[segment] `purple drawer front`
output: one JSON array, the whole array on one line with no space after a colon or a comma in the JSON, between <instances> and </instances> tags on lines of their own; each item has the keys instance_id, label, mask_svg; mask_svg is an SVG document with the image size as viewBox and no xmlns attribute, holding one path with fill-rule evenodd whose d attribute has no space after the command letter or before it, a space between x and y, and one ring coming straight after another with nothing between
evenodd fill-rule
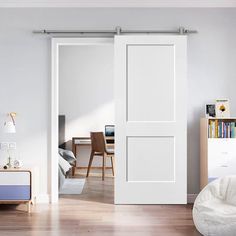
<instances>
[{"instance_id":1,"label":"purple drawer front","mask_svg":"<svg viewBox=\"0 0 236 236\"><path fill-rule=\"evenodd\" d=\"M28 185L0 185L0 200L29 200L31 199L31 195L30 186Z\"/></svg>"}]
</instances>

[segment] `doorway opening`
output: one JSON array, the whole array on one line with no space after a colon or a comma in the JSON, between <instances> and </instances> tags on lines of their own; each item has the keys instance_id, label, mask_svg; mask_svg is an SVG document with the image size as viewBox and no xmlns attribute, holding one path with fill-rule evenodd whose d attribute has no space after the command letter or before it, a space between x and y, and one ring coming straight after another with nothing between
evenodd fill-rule
<instances>
[{"instance_id":1,"label":"doorway opening","mask_svg":"<svg viewBox=\"0 0 236 236\"><path fill-rule=\"evenodd\" d=\"M51 116L53 121L52 131L52 141L51 182L51 202L57 202L59 198L70 198L91 201L101 201L114 204L114 173L115 119L113 79L114 49L113 39L109 38L54 38L52 41L52 64L53 68L52 75L52 88L55 88L52 95L53 107Z\"/></svg>"},{"instance_id":2,"label":"doorway opening","mask_svg":"<svg viewBox=\"0 0 236 236\"><path fill-rule=\"evenodd\" d=\"M58 38L52 40L52 87L51 154L51 184L52 202L58 202L58 121L59 109L60 49L67 46L88 46L114 44L114 60L110 59L115 64L114 68L115 110L116 164L117 170L115 174L115 196L111 197L115 204L185 204L187 200L187 186L186 175L187 171L186 158L186 75L187 36L183 35L116 35L114 40L105 38ZM88 87L99 96L104 96L111 88L95 90L94 85L91 81ZM90 132L101 131L103 136L105 127L111 125L111 120L102 123L102 129L94 126L89 127ZM96 122L100 119L95 114L88 111L84 116L85 123L89 123L90 119L95 118ZM99 143L95 137L95 153L100 155L105 149L105 137L103 141L103 149L96 149ZM94 65L97 66L106 56L102 53ZM93 72L93 77L97 77L98 72L89 67L89 73ZM73 105L76 98L69 101L71 107L77 110L77 106ZM89 142L89 137L85 137L78 142ZM108 103L103 101L102 105L96 105L97 109ZM84 69L78 67L79 74ZM105 82L98 86L103 88ZM91 98L91 92L88 97L84 101ZM96 189L97 183L91 185ZM91 147L94 141L91 137ZM77 138L82 138L76 133ZM80 91L80 87L75 92ZM84 89L80 93L84 94ZM111 154L107 150L106 154ZM113 184L111 190L113 194ZM79 85L87 84L84 82ZM83 123L81 119L79 124ZM91 61L95 58L91 57Z\"/></svg>"}]
</instances>

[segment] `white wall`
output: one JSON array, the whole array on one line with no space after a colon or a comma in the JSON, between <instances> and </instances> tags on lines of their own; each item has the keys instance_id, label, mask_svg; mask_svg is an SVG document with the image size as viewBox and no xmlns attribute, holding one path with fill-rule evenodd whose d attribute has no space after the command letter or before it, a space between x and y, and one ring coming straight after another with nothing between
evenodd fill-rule
<instances>
[{"instance_id":1,"label":"white wall","mask_svg":"<svg viewBox=\"0 0 236 236\"><path fill-rule=\"evenodd\" d=\"M33 35L31 31L37 29L102 29L106 28L111 29L118 25L128 29L176 29L179 25L198 30L198 34L189 36L188 45L188 173L188 193L195 193L199 191L199 118L203 116L204 104L220 97L228 97L231 101L231 107L232 115L236 115L236 95L235 91L236 83L236 49L235 45L236 39L236 9L114 9L0 9L0 99L1 125L5 112L14 111L19 113L17 120L17 134L12 136L0 134L0 140L6 141L10 139L17 141L18 148L25 163L33 163L40 167L40 194L47 194L47 178L49 114L50 78L50 40L49 36Z\"/></svg>"},{"instance_id":2,"label":"white wall","mask_svg":"<svg viewBox=\"0 0 236 236\"><path fill-rule=\"evenodd\" d=\"M90 137L90 131L104 131L104 126L108 124L114 124L114 114L113 67L114 46L111 44L105 45L61 46L59 50L59 113L66 116L66 124L65 137L67 149L71 149L71 141L72 137ZM87 167L90 154L90 149L80 145L80 151L78 154L78 166ZM101 165L101 158L96 158L92 166L97 166Z\"/></svg>"}]
</instances>

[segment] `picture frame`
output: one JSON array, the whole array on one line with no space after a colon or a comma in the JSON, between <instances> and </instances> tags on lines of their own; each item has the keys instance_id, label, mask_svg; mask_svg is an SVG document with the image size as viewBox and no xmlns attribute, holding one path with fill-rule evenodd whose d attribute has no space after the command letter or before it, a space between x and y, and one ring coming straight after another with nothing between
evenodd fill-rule
<instances>
[{"instance_id":1,"label":"picture frame","mask_svg":"<svg viewBox=\"0 0 236 236\"><path fill-rule=\"evenodd\" d=\"M205 107L205 114L206 118L211 117L215 117L216 116L215 105L216 104L206 104Z\"/></svg>"},{"instance_id":2,"label":"picture frame","mask_svg":"<svg viewBox=\"0 0 236 236\"><path fill-rule=\"evenodd\" d=\"M223 118L229 118L230 116L230 108L229 99L217 99L215 104L216 116L216 117Z\"/></svg>"}]
</instances>

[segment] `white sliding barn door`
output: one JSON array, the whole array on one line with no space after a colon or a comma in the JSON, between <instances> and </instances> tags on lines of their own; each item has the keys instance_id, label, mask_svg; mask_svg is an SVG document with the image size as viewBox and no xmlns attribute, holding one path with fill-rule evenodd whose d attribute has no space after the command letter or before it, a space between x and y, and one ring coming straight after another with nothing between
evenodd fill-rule
<instances>
[{"instance_id":1,"label":"white sliding barn door","mask_svg":"<svg viewBox=\"0 0 236 236\"><path fill-rule=\"evenodd\" d=\"M116 116L116 148L115 152L116 166L115 193L115 204L183 204L187 203L186 152L186 48L187 41L186 36L164 36L151 35L147 36L115 36L115 82Z\"/></svg>"}]
</instances>

